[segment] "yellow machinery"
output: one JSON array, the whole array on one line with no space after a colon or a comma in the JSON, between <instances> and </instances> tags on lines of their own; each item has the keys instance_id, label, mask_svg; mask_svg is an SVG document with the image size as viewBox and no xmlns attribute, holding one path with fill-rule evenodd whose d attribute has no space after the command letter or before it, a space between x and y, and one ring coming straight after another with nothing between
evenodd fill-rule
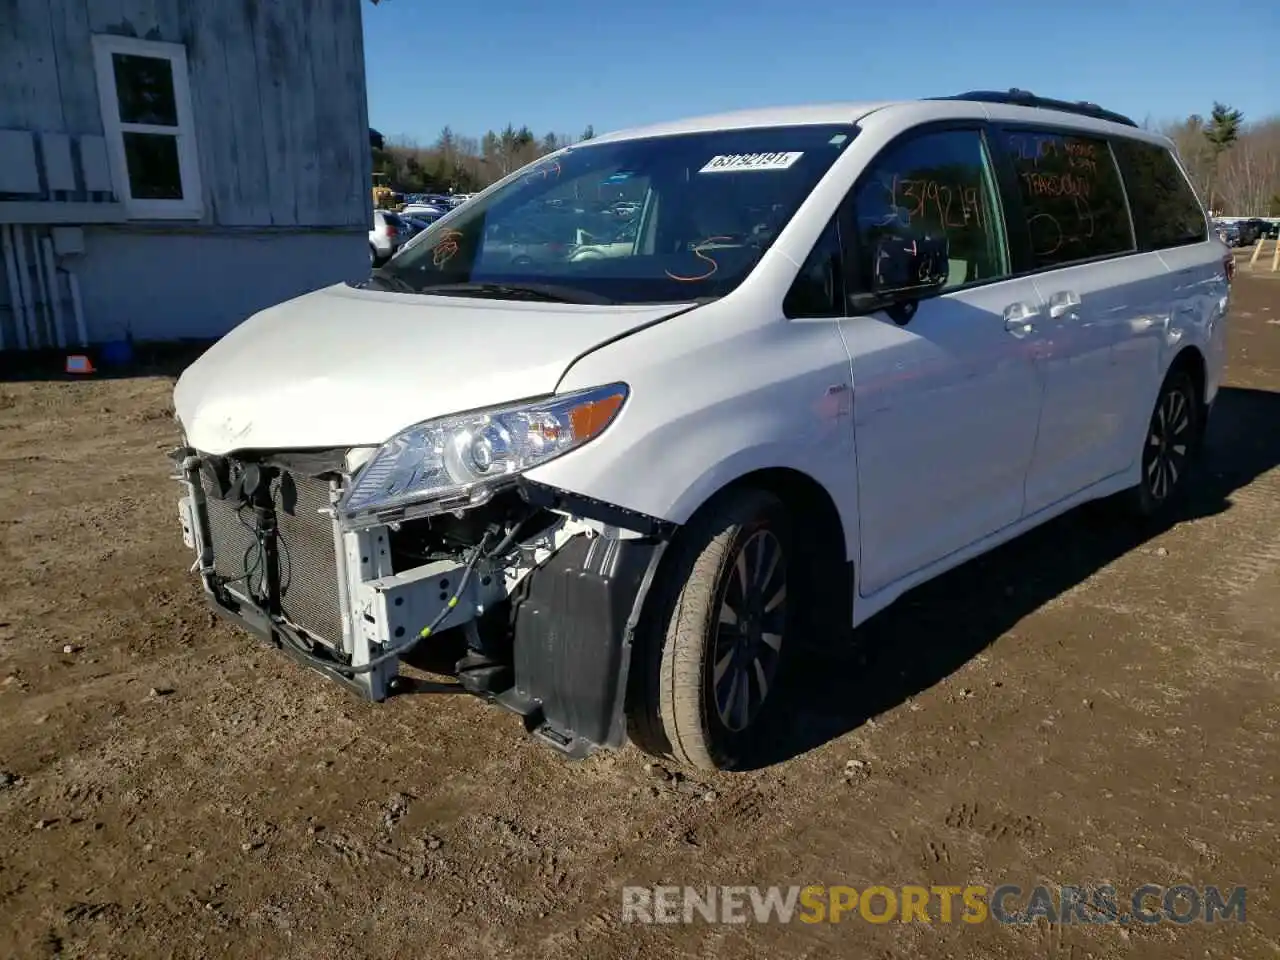
<instances>
[{"instance_id":1,"label":"yellow machinery","mask_svg":"<svg viewBox=\"0 0 1280 960\"><path fill-rule=\"evenodd\" d=\"M391 209L395 203L395 195L387 182L387 175L383 173L373 173L372 197L374 209Z\"/></svg>"}]
</instances>

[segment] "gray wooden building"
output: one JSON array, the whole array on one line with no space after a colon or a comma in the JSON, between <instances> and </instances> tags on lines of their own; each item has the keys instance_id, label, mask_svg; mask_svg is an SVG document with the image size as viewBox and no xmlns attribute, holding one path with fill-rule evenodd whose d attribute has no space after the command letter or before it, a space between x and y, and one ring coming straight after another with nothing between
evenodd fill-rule
<instances>
[{"instance_id":1,"label":"gray wooden building","mask_svg":"<svg viewBox=\"0 0 1280 960\"><path fill-rule=\"evenodd\" d=\"M68 346L131 338L146 340L218 336L265 306L318 287L367 274L371 171L360 0L0 0L0 350Z\"/></svg>"}]
</instances>

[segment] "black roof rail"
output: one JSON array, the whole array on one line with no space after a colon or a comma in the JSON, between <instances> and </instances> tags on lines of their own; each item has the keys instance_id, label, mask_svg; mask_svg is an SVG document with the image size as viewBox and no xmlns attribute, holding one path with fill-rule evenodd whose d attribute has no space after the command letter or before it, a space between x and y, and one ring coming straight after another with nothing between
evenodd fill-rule
<instances>
[{"instance_id":1,"label":"black roof rail","mask_svg":"<svg viewBox=\"0 0 1280 960\"><path fill-rule=\"evenodd\" d=\"M1040 97L1026 90L1012 88L1007 91L971 91L950 96L927 98L937 100L951 100L994 103L1033 107L1081 115L1134 127L1139 125L1126 116L1103 108L1097 104L1085 101L1069 101Z\"/></svg>"}]
</instances>

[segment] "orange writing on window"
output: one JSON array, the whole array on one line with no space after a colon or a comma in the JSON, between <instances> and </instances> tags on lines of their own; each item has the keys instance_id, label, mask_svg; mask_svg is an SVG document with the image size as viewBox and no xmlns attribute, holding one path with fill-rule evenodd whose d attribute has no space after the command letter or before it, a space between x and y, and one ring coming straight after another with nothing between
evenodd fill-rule
<instances>
[{"instance_id":1,"label":"orange writing on window","mask_svg":"<svg viewBox=\"0 0 1280 960\"><path fill-rule=\"evenodd\" d=\"M445 230L433 248L433 265L438 269L442 269L459 252L462 233L456 230Z\"/></svg>"},{"instance_id":2,"label":"orange writing on window","mask_svg":"<svg viewBox=\"0 0 1280 960\"><path fill-rule=\"evenodd\" d=\"M673 280L684 282L696 282L708 279L718 270L718 264L714 259L705 253L705 248L717 242L729 242L733 238L721 236L705 238L693 247L692 252L697 258L705 262L710 267L704 273L692 276L680 276L665 270L666 276Z\"/></svg>"}]
</instances>

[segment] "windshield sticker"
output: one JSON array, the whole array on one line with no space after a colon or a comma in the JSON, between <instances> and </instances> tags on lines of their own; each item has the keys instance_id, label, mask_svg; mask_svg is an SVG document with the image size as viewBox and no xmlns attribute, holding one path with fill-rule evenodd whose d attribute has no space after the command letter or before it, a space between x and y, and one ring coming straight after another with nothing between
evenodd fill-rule
<instances>
[{"instance_id":1,"label":"windshield sticker","mask_svg":"<svg viewBox=\"0 0 1280 960\"><path fill-rule=\"evenodd\" d=\"M789 169L803 156L803 152L773 152L737 155L717 155L697 172L704 174L709 173L748 171L772 171Z\"/></svg>"}]
</instances>

